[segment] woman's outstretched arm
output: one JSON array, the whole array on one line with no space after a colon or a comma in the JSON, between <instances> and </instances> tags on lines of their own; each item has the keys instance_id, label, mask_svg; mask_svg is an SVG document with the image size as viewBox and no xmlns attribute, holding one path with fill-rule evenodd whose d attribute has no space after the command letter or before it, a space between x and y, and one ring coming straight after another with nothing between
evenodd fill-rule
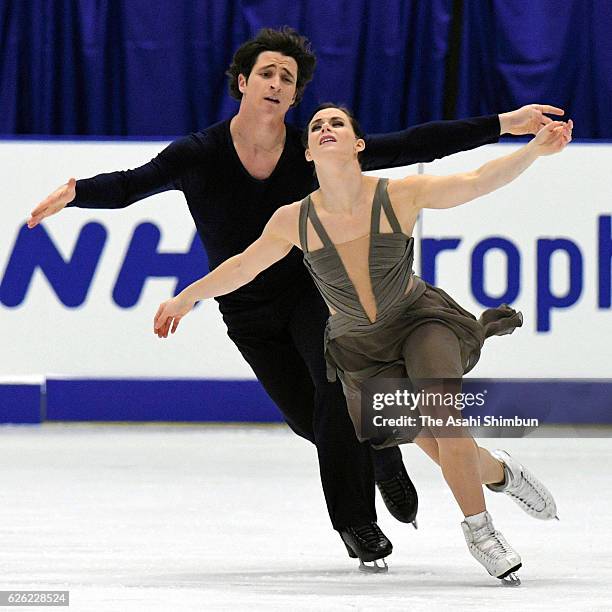
<instances>
[{"instance_id":1,"label":"woman's outstretched arm","mask_svg":"<svg viewBox=\"0 0 612 612\"><path fill-rule=\"evenodd\" d=\"M447 176L426 176L410 177L396 183L405 183L406 193L402 193L401 184L395 188L395 198L400 201L403 195L412 201L417 208L450 208L465 203L498 189L514 180L532 164L538 157L560 152L571 140L572 121L567 122L552 122L542 128L530 142L513 153L488 162L475 171Z\"/></svg>"},{"instance_id":2,"label":"woman's outstretched arm","mask_svg":"<svg viewBox=\"0 0 612 612\"><path fill-rule=\"evenodd\" d=\"M294 204L278 209L267 224L260 237L242 252L228 259L208 274L187 287L176 296L162 303L159 307L154 319L154 332L161 339L176 331L180 321L193 307L197 301L227 294L249 283L260 273L287 255L296 242L292 242L297 231L297 216L298 208Z\"/></svg>"}]
</instances>

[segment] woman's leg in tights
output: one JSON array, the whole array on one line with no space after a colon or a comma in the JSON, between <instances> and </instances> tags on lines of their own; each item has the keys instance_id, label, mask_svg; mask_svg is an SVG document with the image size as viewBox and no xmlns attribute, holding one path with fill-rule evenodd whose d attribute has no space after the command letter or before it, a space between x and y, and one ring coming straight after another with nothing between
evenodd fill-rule
<instances>
[{"instance_id":1,"label":"woman's leg in tights","mask_svg":"<svg viewBox=\"0 0 612 612\"><path fill-rule=\"evenodd\" d=\"M461 413L439 401L429 400L420 406L421 415L443 420L443 426L431 424L419 435L416 442L430 457L440 465L444 477L465 516L472 516L486 510L482 486L483 480L503 481L503 470L497 471L495 465L487 459L495 460L485 451L481 451L465 428L445 425L448 416L460 417ZM461 392L460 379L463 372L459 342L455 334L443 324L433 322L420 325L408 338L404 348L406 368L408 375L413 383L428 394L441 394L437 397L445 397L447 393Z\"/></svg>"},{"instance_id":2,"label":"woman's leg in tights","mask_svg":"<svg viewBox=\"0 0 612 612\"><path fill-rule=\"evenodd\" d=\"M478 446L477 447L479 454L481 480L482 484L496 484L504 481L504 473L502 464L490 454L488 450ZM414 441L434 462L440 465L438 442L431 432L425 432Z\"/></svg>"}]
</instances>

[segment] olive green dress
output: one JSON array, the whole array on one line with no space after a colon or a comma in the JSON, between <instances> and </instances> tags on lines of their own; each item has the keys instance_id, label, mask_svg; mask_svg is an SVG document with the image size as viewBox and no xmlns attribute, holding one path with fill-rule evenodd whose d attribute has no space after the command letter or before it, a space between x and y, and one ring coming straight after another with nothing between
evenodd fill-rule
<instances>
[{"instance_id":1,"label":"olive green dress","mask_svg":"<svg viewBox=\"0 0 612 612\"><path fill-rule=\"evenodd\" d=\"M350 277L358 278L358 270L347 270L348 252L359 247L359 240L337 245L332 242L318 216L309 195L301 202L299 230L304 263L332 313L325 329L324 348L329 380L341 379L346 397L348 409L358 437L362 440L360 388L364 381L374 378L445 379L459 379L476 365L485 339L493 335L509 334L522 325L522 315L506 305L486 310L478 319L459 305L443 290L427 283L412 272L414 239L404 234L393 210L387 191L387 179L379 179L373 199L369 240L365 261L375 307L375 320L371 319L363 305L368 301L365 292L359 293ZM371 440L377 448L412 441L418 429L399 431L385 440ZM307 241L308 221L324 246L309 252ZM380 232L381 208L393 232ZM342 246L344 257L338 253Z\"/></svg>"}]
</instances>

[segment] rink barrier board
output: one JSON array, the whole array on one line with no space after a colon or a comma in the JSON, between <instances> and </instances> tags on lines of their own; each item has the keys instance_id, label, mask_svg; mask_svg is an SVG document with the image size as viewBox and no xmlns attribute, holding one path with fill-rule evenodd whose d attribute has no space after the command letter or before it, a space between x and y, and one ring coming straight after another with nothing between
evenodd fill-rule
<instances>
[{"instance_id":1,"label":"rink barrier board","mask_svg":"<svg viewBox=\"0 0 612 612\"><path fill-rule=\"evenodd\" d=\"M172 421L199 422L277 422L281 420L279 412L257 380L147 379L92 379L60 380L48 379L46 385L46 420L51 421Z\"/></svg>"},{"instance_id":2,"label":"rink barrier board","mask_svg":"<svg viewBox=\"0 0 612 612\"><path fill-rule=\"evenodd\" d=\"M189 422L238 422L269 423L282 421L281 414L256 380L164 379L48 379L44 385L0 384L0 423L37 423L45 421L118 421L139 422L156 421ZM471 387L486 385L489 391L485 414L507 417L518 415L540 419L544 422L554 424L612 424L612 379L580 380L559 379L533 380L489 380L469 379L464 385L464 393ZM463 412L468 416L471 410L467 409Z\"/></svg>"},{"instance_id":3,"label":"rink barrier board","mask_svg":"<svg viewBox=\"0 0 612 612\"><path fill-rule=\"evenodd\" d=\"M43 415L43 389L42 384L0 384L0 423L41 423Z\"/></svg>"},{"instance_id":4,"label":"rink barrier board","mask_svg":"<svg viewBox=\"0 0 612 612\"><path fill-rule=\"evenodd\" d=\"M4 222L0 228L0 310L4 323L4 346L18 348L0 353L0 378L34 376L113 378L191 378L237 380L253 378L251 370L227 336L227 328L215 303L202 304L172 340L161 342L148 329L156 306L207 271L207 260L181 191L162 192L139 204L115 211L71 208L31 230L24 225L29 207L56 186L68 166L77 177L137 166L159 153L163 143L0 142L0 160L8 176L19 176L33 164L38 171L26 181L13 181L5 195ZM490 378L608 378L612 314L612 181L606 180L612 161L612 146L572 144L561 156L542 160L514 184L471 204L442 211L426 210L415 227L415 270L429 282L439 285L467 310L476 314L505 302L523 312L525 324L510 340L499 340L499 351L487 348L487 358L479 360L478 375ZM517 143L480 148L417 167L397 168L378 172L395 179L421 171L428 174L451 174L482 166L485 161L514 149ZM31 334L32 321L41 333ZM218 226L212 218L211 232Z\"/></svg>"}]
</instances>

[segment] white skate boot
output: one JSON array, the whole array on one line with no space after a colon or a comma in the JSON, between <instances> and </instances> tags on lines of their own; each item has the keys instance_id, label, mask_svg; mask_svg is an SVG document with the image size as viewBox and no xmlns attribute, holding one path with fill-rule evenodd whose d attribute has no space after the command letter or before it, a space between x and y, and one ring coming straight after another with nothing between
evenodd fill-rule
<instances>
[{"instance_id":1,"label":"white skate boot","mask_svg":"<svg viewBox=\"0 0 612 612\"><path fill-rule=\"evenodd\" d=\"M486 484L488 488L495 492L503 492L509 496L527 513L531 516L543 520L558 519L556 506L553 496L543 484L527 469L503 450L495 450L490 453L503 464L505 479L503 483L498 485Z\"/></svg>"},{"instance_id":2,"label":"white skate boot","mask_svg":"<svg viewBox=\"0 0 612 612\"><path fill-rule=\"evenodd\" d=\"M522 565L521 557L507 542L501 533L494 529L490 514L486 511L475 516L467 517L461 524L469 550L473 557L485 567L489 574L501 580L504 585L513 586L520 586L520 579L514 574Z\"/></svg>"}]
</instances>

